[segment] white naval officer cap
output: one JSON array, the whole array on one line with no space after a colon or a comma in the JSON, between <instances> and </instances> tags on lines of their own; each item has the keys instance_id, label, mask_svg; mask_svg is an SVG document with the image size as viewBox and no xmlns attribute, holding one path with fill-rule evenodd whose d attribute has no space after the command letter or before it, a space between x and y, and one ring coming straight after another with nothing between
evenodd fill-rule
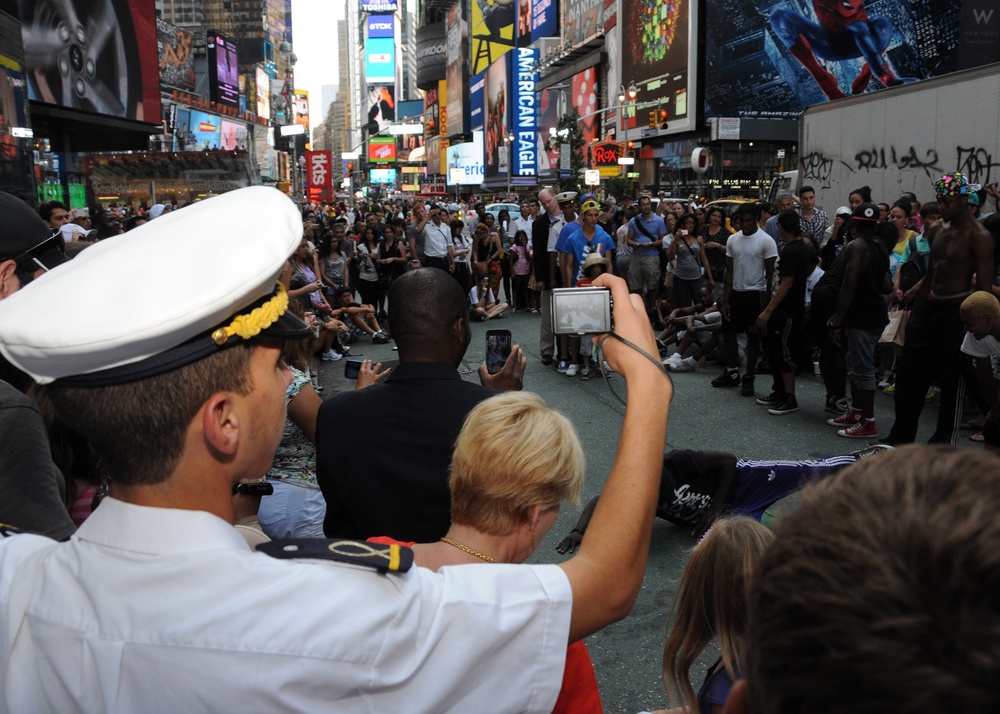
<instances>
[{"instance_id":1,"label":"white naval officer cap","mask_svg":"<svg viewBox=\"0 0 1000 714\"><path fill-rule=\"evenodd\" d=\"M554 197L557 203L561 205L564 204L569 204L575 202L578 196L577 192L571 191L566 191L558 194Z\"/></svg>"},{"instance_id":2,"label":"white naval officer cap","mask_svg":"<svg viewBox=\"0 0 1000 714\"><path fill-rule=\"evenodd\" d=\"M257 186L232 191L160 217L127 233L97 243L43 279L32 282L0 303L0 354L41 384L55 382L68 386L99 386L132 382L172 370L249 339L296 339L312 334L303 321L288 310L288 294L277 278L289 256L299 244L304 230L299 212L290 198L273 188Z\"/></svg>"}]
</instances>

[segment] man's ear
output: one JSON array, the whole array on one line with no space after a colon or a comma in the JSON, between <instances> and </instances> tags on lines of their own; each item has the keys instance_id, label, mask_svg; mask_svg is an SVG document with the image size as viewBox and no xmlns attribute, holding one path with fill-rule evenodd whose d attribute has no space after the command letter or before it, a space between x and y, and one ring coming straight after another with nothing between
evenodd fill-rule
<instances>
[{"instance_id":1,"label":"man's ear","mask_svg":"<svg viewBox=\"0 0 1000 714\"><path fill-rule=\"evenodd\" d=\"M219 392L212 395L202 406L199 412L202 433L206 449L221 460L228 460L235 455L239 444L241 421L231 394L224 392Z\"/></svg>"},{"instance_id":2,"label":"man's ear","mask_svg":"<svg viewBox=\"0 0 1000 714\"><path fill-rule=\"evenodd\" d=\"M734 683L723 709L723 714L750 714L750 705L747 679L739 679Z\"/></svg>"},{"instance_id":3,"label":"man's ear","mask_svg":"<svg viewBox=\"0 0 1000 714\"><path fill-rule=\"evenodd\" d=\"M20 282L16 275L16 263L13 259L0 262L0 300L9 297L20 288Z\"/></svg>"}]
</instances>

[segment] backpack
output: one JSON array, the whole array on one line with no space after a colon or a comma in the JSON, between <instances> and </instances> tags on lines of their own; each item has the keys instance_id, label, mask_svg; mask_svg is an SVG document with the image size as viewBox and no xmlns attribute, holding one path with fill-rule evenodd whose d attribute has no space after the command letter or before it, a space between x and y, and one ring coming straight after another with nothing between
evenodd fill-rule
<instances>
[{"instance_id":1,"label":"backpack","mask_svg":"<svg viewBox=\"0 0 1000 714\"><path fill-rule=\"evenodd\" d=\"M904 293L911 289L922 279L926 272L924 261L924 257L918 252L916 242L916 236L909 238L909 245L910 253L907 261L901 264L898 269L900 272L900 288Z\"/></svg>"}]
</instances>

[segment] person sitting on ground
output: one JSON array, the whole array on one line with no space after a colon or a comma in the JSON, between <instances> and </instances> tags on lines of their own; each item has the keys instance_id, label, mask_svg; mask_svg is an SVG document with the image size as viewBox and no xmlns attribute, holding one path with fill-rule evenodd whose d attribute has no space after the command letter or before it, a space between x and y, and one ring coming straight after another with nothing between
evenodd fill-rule
<instances>
[{"instance_id":1,"label":"person sitting on ground","mask_svg":"<svg viewBox=\"0 0 1000 714\"><path fill-rule=\"evenodd\" d=\"M563 500L577 505L585 473L585 458L580 441L570 421L533 393L511 392L485 399L469 413L456 442L448 482L451 498L451 527L437 542L411 544L415 564L436 571L445 566L473 563L521 563L531 556L556 520ZM562 689L553 714L596 714L602 711L596 677L585 644L581 641L569 645ZM511 452L507 436L514 432L521 434L516 452ZM374 537L371 542L387 544L398 541L385 537Z\"/></svg>"},{"instance_id":2,"label":"person sitting on ground","mask_svg":"<svg viewBox=\"0 0 1000 714\"><path fill-rule=\"evenodd\" d=\"M875 444L847 455L799 461L789 460L755 460L739 459L733 454L709 451L676 450L668 452L663 457L657 516L678 525L691 528L692 535L701 536L719 516L726 514L746 515L759 521L767 509L779 500L799 490L808 481L828 476L862 459L893 450L887 445ZM557 546L559 553L574 552L583 535L599 497L595 497L585 506L576 526Z\"/></svg>"},{"instance_id":3,"label":"person sitting on ground","mask_svg":"<svg viewBox=\"0 0 1000 714\"><path fill-rule=\"evenodd\" d=\"M509 306L506 302L498 303L493 291L490 287L490 275L480 273L477 277L476 284L470 289L469 296L470 312L474 320L485 321L495 318L502 318Z\"/></svg>"},{"instance_id":4,"label":"person sitting on ground","mask_svg":"<svg viewBox=\"0 0 1000 714\"><path fill-rule=\"evenodd\" d=\"M325 526L326 536L361 538L383 535L410 541L433 541L445 534L450 522L450 499L447 487L447 474L456 437L470 409L499 390L521 389L525 360L517 344L500 372L490 376L484 364L479 371L480 385L463 381L457 370L472 338L465 295L448 272L419 268L400 277L390 288L389 307L400 364L384 382L361 390L337 394L326 400L320 409L317 427L317 476L328 505ZM343 428L350 422L383 427L351 431L349 449L344 449ZM418 419L432 404L434 413Z\"/></svg>"},{"instance_id":5,"label":"person sitting on ground","mask_svg":"<svg viewBox=\"0 0 1000 714\"><path fill-rule=\"evenodd\" d=\"M667 635L663 655L663 680L668 699L677 704L677 709L656 710L653 714L719 714L735 682L745 670L747 605L746 594L750 579L759 561L775 537L769 529L751 518L736 516L723 518L716 522L693 550L683 573L667 621ZM696 694L690 680L692 666L708 645L714 641L722 654L708 669L707 676Z\"/></svg>"},{"instance_id":6,"label":"person sitting on ground","mask_svg":"<svg viewBox=\"0 0 1000 714\"><path fill-rule=\"evenodd\" d=\"M749 585L745 678L734 685L725 710L730 714L791 714L798 711L834 714L1000 712L1000 637L996 623L1000 620L1000 520L1000 460L993 454L940 446L908 447L871 461L865 461L805 490L799 507L783 518L776 528L776 538L759 563Z\"/></svg>"},{"instance_id":7,"label":"person sitting on ground","mask_svg":"<svg viewBox=\"0 0 1000 714\"><path fill-rule=\"evenodd\" d=\"M657 338L661 353L665 354L673 343L678 343L678 350L662 361L671 371L692 371L704 362L720 343L719 336L721 332L721 312L716 303L713 289L704 285L699 288L699 302L688 307L675 309L669 315L667 325ZM684 354L694 344L698 344L699 348L695 354L685 359Z\"/></svg>"},{"instance_id":8,"label":"person sitting on ground","mask_svg":"<svg viewBox=\"0 0 1000 714\"><path fill-rule=\"evenodd\" d=\"M388 343L391 339L380 327L375 314L375 307L370 304L361 304L353 302L353 293L348 287L342 287L335 291L336 308L332 311L332 316L338 318L347 325L348 330L347 343L354 343L363 333L371 336L373 343L378 344Z\"/></svg>"}]
</instances>

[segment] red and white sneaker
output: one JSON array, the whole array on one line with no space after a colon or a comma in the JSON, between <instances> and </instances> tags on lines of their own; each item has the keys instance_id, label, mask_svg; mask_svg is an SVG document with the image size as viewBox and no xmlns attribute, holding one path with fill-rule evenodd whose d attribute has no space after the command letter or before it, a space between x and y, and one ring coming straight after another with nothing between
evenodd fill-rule
<instances>
[{"instance_id":1,"label":"red and white sneaker","mask_svg":"<svg viewBox=\"0 0 1000 714\"><path fill-rule=\"evenodd\" d=\"M877 438L878 432L875 420L866 420L862 419L849 428L837 430L838 435L847 438Z\"/></svg>"},{"instance_id":2,"label":"red and white sneaker","mask_svg":"<svg viewBox=\"0 0 1000 714\"><path fill-rule=\"evenodd\" d=\"M831 426L840 427L850 427L862 421L862 410L854 408L849 408L846 412L835 418L827 419L827 424Z\"/></svg>"}]
</instances>

